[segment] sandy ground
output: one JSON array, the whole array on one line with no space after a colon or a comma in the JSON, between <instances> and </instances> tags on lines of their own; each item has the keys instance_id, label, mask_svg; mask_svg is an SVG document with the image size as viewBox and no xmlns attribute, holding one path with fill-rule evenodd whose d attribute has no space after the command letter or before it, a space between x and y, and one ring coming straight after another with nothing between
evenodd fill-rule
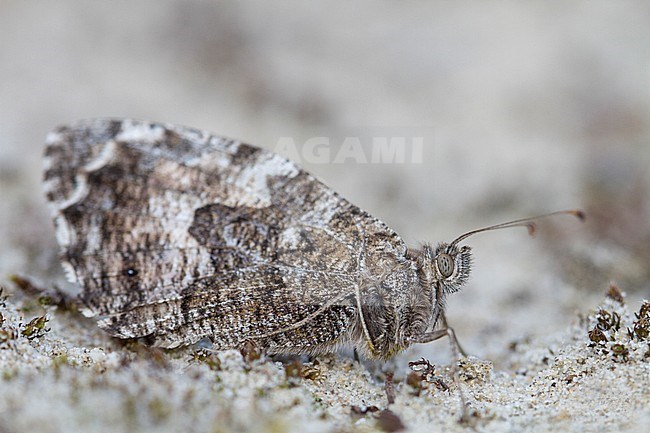
<instances>
[{"instance_id":1,"label":"sandy ground","mask_svg":"<svg viewBox=\"0 0 650 433\"><path fill-rule=\"evenodd\" d=\"M471 2L398 3L361 1L328 6L313 2L226 2L118 1L109 3L5 1L0 4L0 279L7 297L0 308L0 431L310 431L389 430L402 424L411 431L466 430L472 425L482 431L640 431L650 428L647 341L629 334L644 299L650 298L650 111L648 4L643 1L498 4ZM57 258L57 247L40 186L42 146L47 132L60 123L96 116L133 117L195 126L289 154L344 196L389 224L410 244L451 239L468 229L562 208L584 207L588 217L584 224L563 218L541 225L537 239L531 241L523 230L486 234L469 240L476 258L470 283L449 299L448 316L466 350L474 356L461 364L460 385L468 404L469 424L458 424L461 409L457 385L448 374L453 361L446 340L412 348L386 366L355 363L347 354L319 358L300 367L263 359L246 363L237 351L208 355L191 348L159 353L112 340L76 312L38 305L39 295L22 293L9 278L21 274L46 291L57 285L70 294L80 289L65 283ZM372 139L403 137L408 144L423 139L423 153L416 161L371 163ZM342 149L347 136L359 141L370 162L309 159L302 144L314 137L327 137L332 156ZM619 331L608 330L603 343L590 341L599 307L621 316ZM385 369L396 370L396 401L388 414L382 380ZM422 382L410 373L407 363L425 356L437 369ZM603 296L612 280L627 294L625 306ZM41 332L33 318L48 318ZM287 139L297 144L297 152L288 152Z\"/></svg>"},{"instance_id":2,"label":"sandy ground","mask_svg":"<svg viewBox=\"0 0 650 433\"><path fill-rule=\"evenodd\" d=\"M395 402L389 405L380 370L342 356L325 356L304 362L297 360L245 359L239 351L211 352L196 347L166 352L147 349L137 343L124 344L106 339L91 323L78 320L78 315L55 307L42 307L30 297L11 295L0 302L3 323L0 332L0 361L2 368L1 431L292 431L400 431L505 431L645 431L650 425L650 337L650 301L633 313L630 306L609 297L594 311L575 319L574 324L563 332L511 345L506 368L496 369L491 361L471 357L459 359L456 381L450 364L407 368L407 357L401 355L390 368L396 369ZM26 312L41 314L27 321Z\"/></svg>"}]
</instances>

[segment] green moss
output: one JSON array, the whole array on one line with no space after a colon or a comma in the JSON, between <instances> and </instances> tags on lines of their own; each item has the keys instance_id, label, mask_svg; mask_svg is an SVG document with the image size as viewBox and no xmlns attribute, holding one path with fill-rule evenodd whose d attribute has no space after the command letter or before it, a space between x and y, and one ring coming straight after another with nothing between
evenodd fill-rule
<instances>
[{"instance_id":1,"label":"green moss","mask_svg":"<svg viewBox=\"0 0 650 433\"><path fill-rule=\"evenodd\" d=\"M650 339L650 301L645 301L640 308L638 313L635 313L635 317L636 319L633 323L633 327L631 331L632 336L639 340L646 341Z\"/></svg>"},{"instance_id":2,"label":"green moss","mask_svg":"<svg viewBox=\"0 0 650 433\"><path fill-rule=\"evenodd\" d=\"M5 381L9 381L16 377L18 373L18 371L15 367L14 369L4 369L2 372L2 379Z\"/></svg>"},{"instance_id":3,"label":"green moss","mask_svg":"<svg viewBox=\"0 0 650 433\"><path fill-rule=\"evenodd\" d=\"M30 341L43 336L50 331L50 328L46 328L46 325L49 320L46 316L38 316L31 320L28 324L24 326L23 330L21 331L21 335L25 336Z\"/></svg>"},{"instance_id":4,"label":"green moss","mask_svg":"<svg viewBox=\"0 0 650 433\"><path fill-rule=\"evenodd\" d=\"M205 350L199 350L193 353L193 360L206 364L212 371L221 371L221 360L213 353L209 352Z\"/></svg>"},{"instance_id":5,"label":"green moss","mask_svg":"<svg viewBox=\"0 0 650 433\"><path fill-rule=\"evenodd\" d=\"M148 409L154 423L158 424L165 421L169 416L171 409L167 402L160 398L154 397L148 404Z\"/></svg>"}]
</instances>

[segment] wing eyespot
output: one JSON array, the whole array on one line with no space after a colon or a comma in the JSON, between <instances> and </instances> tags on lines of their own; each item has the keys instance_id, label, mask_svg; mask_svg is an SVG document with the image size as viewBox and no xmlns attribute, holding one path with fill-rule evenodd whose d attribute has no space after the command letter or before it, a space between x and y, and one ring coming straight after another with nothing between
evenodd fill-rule
<instances>
[{"instance_id":1,"label":"wing eyespot","mask_svg":"<svg viewBox=\"0 0 650 433\"><path fill-rule=\"evenodd\" d=\"M123 271L123 275L127 277L134 277L138 275L138 270L133 268L128 268Z\"/></svg>"}]
</instances>

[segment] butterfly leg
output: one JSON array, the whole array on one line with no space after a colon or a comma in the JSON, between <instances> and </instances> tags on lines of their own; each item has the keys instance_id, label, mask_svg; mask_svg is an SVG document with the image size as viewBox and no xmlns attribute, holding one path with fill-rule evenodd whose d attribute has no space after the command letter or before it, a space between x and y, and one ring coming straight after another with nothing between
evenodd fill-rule
<instances>
[{"instance_id":1,"label":"butterfly leg","mask_svg":"<svg viewBox=\"0 0 650 433\"><path fill-rule=\"evenodd\" d=\"M360 356L356 347L353 350L353 358L356 363L361 363L360 358Z\"/></svg>"},{"instance_id":2,"label":"butterfly leg","mask_svg":"<svg viewBox=\"0 0 650 433\"><path fill-rule=\"evenodd\" d=\"M442 325L442 329L424 333L411 339L411 343L417 343L422 344L434 341L444 337L449 337L453 355L456 359L460 359L461 355L467 358L467 354L462 347L459 342L453 329L454 328L449 327L444 313L442 313L440 318Z\"/></svg>"},{"instance_id":3,"label":"butterfly leg","mask_svg":"<svg viewBox=\"0 0 650 433\"><path fill-rule=\"evenodd\" d=\"M464 357L468 356L467 352L464 350L456 336L455 332L454 332L453 328L449 327L448 324L445 313L442 311L441 318L442 326L448 330L448 334L452 345L455 345L459 353Z\"/></svg>"},{"instance_id":4,"label":"butterfly leg","mask_svg":"<svg viewBox=\"0 0 650 433\"><path fill-rule=\"evenodd\" d=\"M448 327L446 318L443 311L441 317L442 329L424 333L416 337L411 340L412 343L428 343L437 340L446 336L449 338L451 349L455 361L452 365L453 379L457 386L459 396L461 403L461 414L460 423L467 423L471 418L470 413L467 408L468 407L468 403L464 395L461 385L459 367L459 363L461 356L466 356L457 339L453 328Z\"/></svg>"}]
</instances>

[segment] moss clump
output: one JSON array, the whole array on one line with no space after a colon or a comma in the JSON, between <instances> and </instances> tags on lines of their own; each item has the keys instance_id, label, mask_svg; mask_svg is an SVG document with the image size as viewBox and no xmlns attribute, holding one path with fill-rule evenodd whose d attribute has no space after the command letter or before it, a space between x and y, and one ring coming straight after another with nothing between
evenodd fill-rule
<instances>
[{"instance_id":1,"label":"moss clump","mask_svg":"<svg viewBox=\"0 0 650 433\"><path fill-rule=\"evenodd\" d=\"M46 316L38 316L31 320L28 324L24 326L20 334L25 337L30 341L39 338L43 336L50 331L50 328L46 328L47 323L50 319Z\"/></svg>"},{"instance_id":2,"label":"moss clump","mask_svg":"<svg viewBox=\"0 0 650 433\"><path fill-rule=\"evenodd\" d=\"M603 355L611 355L617 362L628 362L631 357L637 358L638 351L643 349L644 343L650 342L650 302L644 301L633 319L628 311L624 306L623 297L618 291L614 297L608 291L608 298L604 304L591 318L593 324L588 331L589 345ZM650 343L642 359L646 360L650 358Z\"/></svg>"}]
</instances>

